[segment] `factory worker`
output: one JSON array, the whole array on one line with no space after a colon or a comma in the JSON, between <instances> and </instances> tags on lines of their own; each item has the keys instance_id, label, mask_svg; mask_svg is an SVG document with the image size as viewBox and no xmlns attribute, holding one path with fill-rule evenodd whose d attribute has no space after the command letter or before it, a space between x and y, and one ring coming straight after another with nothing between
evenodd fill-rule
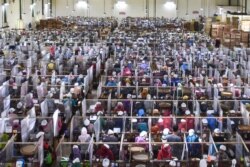
<instances>
[{"instance_id":1,"label":"factory worker","mask_svg":"<svg viewBox=\"0 0 250 167\"><path fill-rule=\"evenodd\" d=\"M82 159L80 150L78 145L73 145L72 150L72 151L69 158L72 163L77 157L80 161Z\"/></svg>"},{"instance_id":2,"label":"factory worker","mask_svg":"<svg viewBox=\"0 0 250 167\"><path fill-rule=\"evenodd\" d=\"M103 144L96 152L95 154L97 158L101 158L102 159L106 158L112 161L114 160L114 155L110 148L111 147L107 144Z\"/></svg>"},{"instance_id":3,"label":"factory worker","mask_svg":"<svg viewBox=\"0 0 250 167\"><path fill-rule=\"evenodd\" d=\"M200 151L201 151L200 148L200 144L193 143L193 142L197 142L197 143L199 142L199 138L195 133L194 129L190 129L188 132L188 136L186 137L186 141L188 144L189 155L190 157L194 157L199 158L200 154L201 156Z\"/></svg>"},{"instance_id":4,"label":"factory worker","mask_svg":"<svg viewBox=\"0 0 250 167\"><path fill-rule=\"evenodd\" d=\"M183 151L183 145L179 142L182 142L182 140L180 136L178 134L178 126L174 125L173 128L172 134L168 134L166 137L166 140L169 142L176 142L176 144L170 144L172 149L172 153L173 157L178 157L176 158L181 159L182 149Z\"/></svg>"},{"instance_id":5,"label":"factory worker","mask_svg":"<svg viewBox=\"0 0 250 167\"><path fill-rule=\"evenodd\" d=\"M219 149L217 153L215 153L215 155L218 161L221 161L230 160L227 153L226 152L227 149L225 145L220 145Z\"/></svg>"},{"instance_id":6,"label":"factory worker","mask_svg":"<svg viewBox=\"0 0 250 167\"><path fill-rule=\"evenodd\" d=\"M207 118L206 118L208 122L208 126L211 131L213 131L217 126L217 121L214 115L214 110L208 110L207 113Z\"/></svg>"},{"instance_id":7,"label":"factory worker","mask_svg":"<svg viewBox=\"0 0 250 167\"><path fill-rule=\"evenodd\" d=\"M167 143L166 143L162 145L160 150L159 151L157 156L157 160L163 160L172 159L172 153L171 146Z\"/></svg>"},{"instance_id":8,"label":"factory worker","mask_svg":"<svg viewBox=\"0 0 250 167\"><path fill-rule=\"evenodd\" d=\"M186 110L185 113L186 120L187 124L187 130L194 129L194 126L195 122L194 117L191 113L190 110Z\"/></svg>"}]
</instances>

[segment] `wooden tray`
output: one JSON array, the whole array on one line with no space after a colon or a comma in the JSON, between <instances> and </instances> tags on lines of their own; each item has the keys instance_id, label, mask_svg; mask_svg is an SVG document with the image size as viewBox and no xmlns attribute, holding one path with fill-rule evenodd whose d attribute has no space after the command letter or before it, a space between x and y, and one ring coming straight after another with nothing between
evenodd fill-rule
<instances>
[{"instance_id":1,"label":"wooden tray","mask_svg":"<svg viewBox=\"0 0 250 167\"><path fill-rule=\"evenodd\" d=\"M133 155L133 159L137 161L148 161L149 159L149 155L145 153L143 154L135 154Z\"/></svg>"},{"instance_id":2,"label":"wooden tray","mask_svg":"<svg viewBox=\"0 0 250 167\"><path fill-rule=\"evenodd\" d=\"M226 97L232 97L233 93L232 95L232 92L226 91L222 91L221 94L221 96Z\"/></svg>"},{"instance_id":3,"label":"wooden tray","mask_svg":"<svg viewBox=\"0 0 250 167\"><path fill-rule=\"evenodd\" d=\"M250 125L239 125L238 128L240 131L250 131Z\"/></svg>"},{"instance_id":4,"label":"wooden tray","mask_svg":"<svg viewBox=\"0 0 250 167\"><path fill-rule=\"evenodd\" d=\"M20 150L21 154L24 156L33 156L37 150L37 147L34 145L25 145L27 146L23 146Z\"/></svg>"},{"instance_id":5,"label":"wooden tray","mask_svg":"<svg viewBox=\"0 0 250 167\"><path fill-rule=\"evenodd\" d=\"M134 153L139 152L144 152L145 150L145 148L136 146L132 147L129 147L129 150Z\"/></svg>"}]
</instances>

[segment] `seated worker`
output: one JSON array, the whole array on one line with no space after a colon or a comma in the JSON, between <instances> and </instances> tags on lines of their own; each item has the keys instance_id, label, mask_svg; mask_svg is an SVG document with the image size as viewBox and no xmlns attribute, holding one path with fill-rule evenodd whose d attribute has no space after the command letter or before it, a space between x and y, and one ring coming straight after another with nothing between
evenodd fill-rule
<instances>
[{"instance_id":1,"label":"seated worker","mask_svg":"<svg viewBox=\"0 0 250 167\"><path fill-rule=\"evenodd\" d=\"M181 121L178 125L178 127L179 131L183 133L187 131L187 123L185 119L181 119Z\"/></svg>"},{"instance_id":2,"label":"seated worker","mask_svg":"<svg viewBox=\"0 0 250 167\"><path fill-rule=\"evenodd\" d=\"M170 144L172 149L172 153L173 157L175 157L179 159L181 159L181 158L183 147L181 143L180 144L177 142L182 142L182 140L180 136L178 134L178 126L176 125L172 127L174 128L173 129L172 134L167 135L166 139L167 139L168 142L176 142L176 144Z\"/></svg>"},{"instance_id":3,"label":"seated worker","mask_svg":"<svg viewBox=\"0 0 250 167\"><path fill-rule=\"evenodd\" d=\"M146 131L147 133L148 129L148 125L146 119L139 119L139 123L138 121L137 126L138 132Z\"/></svg>"},{"instance_id":4,"label":"seated worker","mask_svg":"<svg viewBox=\"0 0 250 167\"><path fill-rule=\"evenodd\" d=\"M217 159L217 161L221 161L230 160L228 154L227 156L226 149L227 149L225 145L220 145L220 147L217 153L215 153L215 155Z\"/></svg>"},{"instance_id":5,"label":"seated worker","mask_svg":"<svg viewBox=\"0 0 250 167\"><path fill-rule=\"evenodd\" d=\"M190 110L186 110L185 112L187 125L187 130L194 129L194 126L195 122L194 117L191 113Z\"/></svg>"},{"instance_id":6,"label":"seated worker","mask_svg":"<svg viewBox=\"0 0 250 167\"><path fill-rule=\"evenodd\" d=\"M185 111L188 110L187 104L183 102L182 104L181 102L181 106L180 106L178 114L180 115L184 115Z\"/></svg>"},{"instance_id":7,"label":"seated worker","mask_svg":"<svg viewBox=\"0 0 250 167\"><path fill-rule=\"evenodd\" d=\"M220 129L216 128L215 130L214 128L214 131L212 135L215 143L216 143L216 146L219 150L220 144L221 146L220 142L225 142L225 140L224 136L221 135L221 133ZM213 151L215 151L214 149Z\"/></svg>"},{"instance_id":8,"label":"seated worker","mask_svg":"<svg viewBox=\"0 0 250 167\"><path fill-rule=\"evenodd\" d=\"M72 151L69 158L72 163L74 159L75 160L77 158L79 158L80 161L82 159L81 156L80 150L78 146L76 145L75 144L72 148Z\"/></svg>"},{"instance_id":9,"label":"seated worker","mask_svg":"<svg viewBox=\"0 0 250 167\"><path fill-rule=\"evenodd\" d=\"M146 142L147 134L147 132L145 131L141 131L143 132L140 132L139 136L136 137L135 140L136 143L141 143Z\"/></svg>"},{"instance_id":10,"label":"seated worker","mask_svg":"<svg viewBox=\"0 0 250 167\"><path fill-rule=\"evenodd\" d=\"M160 150L159 151L157 156L157 160L163 160L172 159L172 153L171 146L167 143L166 143L162 145Z\"/></svg>"},{"instance_id":11,"label":"seated worker","mask_svg":"<svg viewBox=\"0 0 250 167\"><path fill-rule=\"evenodd\" d=\"M81 130L81 135L78 137L78 141L81 142L89 142L91 138L91 137L87 132L86 126L85 128L84 126Z\"/></svg>"},{"instance_id":12,"label":"seated worker","mask_svg":"<svg viewBox=\"0 0 250 167\"><path fill-rule=\"evenodd\" d=\"M114 131L110 129L109 128L107 135L104 136L102 140L103 140L104 143L112 142L116 142L120 141L118 139L118 137L116 137ZM113 144L109 146L111 148L109 148L112 152L114 156L114 157L118 158L117 155L119 155L119 146L118 146L114 144Z\"/></svg>"},{"instance_id":13,"label":"seated worker","mask_svg":"<svg viewBox=\"0 0 250 167\"><path fill-rule=\"evenodd\" d=\"M147 132L145 131L143 131L139 134L140 135L135 138L135 142L138 143L138 145L146 149L145 150L149 149L148 148L148 144L144 142L147 142ZM140 142L142 144L139 144Z\"/></svg>"},{"instance_id":14,"label":"seated worker","mask_svg":"<svg viewBox=\"0 0 250 167\"><path fill-rule=\"evenodd\" d=\"M207 116L208 126L211 131L215 131L214 130L217 126L217 121L215 117L214 116L214 110L208 110L207 112Z\"/></svg>"},{"instance_id":15,"label":"seated worker","mask_svg":"<svg viewBox=\"0 0 250 167\"><path fill-rule=\"evenodd\" d=\"M117 84L114 78L112 76L111 80L110 78L106 85L107 86L113 87L117 86Z\"/></svg>"},{"instance_id":16,"label":"seated worker","mask_svg":"<svg viewBox=\"0 0 250 167\"><path fill-rule=\"evenodd\" d=\"M101 102L96 102L94 109L94 113L98 113L99 111L102 112L104 111L103 107Z\"/></svg>"},{"instance_id":17,"label":"seated worker","mask_svg":"<svg viewBox=\"0 0 250 167\"><path fill-rule=\"evenodd\" d=\"M191 128L188 132L188 137L187 135L186 141L188 144L189 156L195 158L199 158L200 154L201 156L200 144L198 144L199 140L199 137L196 135L194 130L192 129Z\"/></svg>"},{"instance_id":18,"label":"seated worker","mask_svg":"<svg viewBox=\"0 0 250 167\"><path fill-rule=\"evenodd\" d=\"M96 154L95 154L97 158L103 159L106 158L112 161L114 160L114 155L109 146L110 145L104 144L96 151Z\"/></svg>"},{"instance_id":19,"label":"seated worker","mask_svg":"<svg viewBox=\"0 0 250 167\"><path fill-rule=\"evenodd\" d=\"M121 133L123 130L123 118L124 112L122 111L118 111L117 115L119 116L113 119L114 123L114 128L120 129L119 130Z\"/></svg>"},{"instance_id":20,"label":"seated worker","mask_svg":"<svg viewBox=\"0 0 250 167\"><path fill-rule=\"evenodd\" d=\"M120 111L124 112L124 106L122 102L118 102L114 110L115 111L115 115L116 114Z\"/></svg>"},{"instance_id":21,"label":"seated worker","mask_svg":"<svg viewBox=\"0 0 250 167\"><path fill-rule=\"evenodd\" d=\"M103 142L118 142L118 138L114 135L114 131L110 129L109 128L107 135L106 134L103 138Z\"/></svg>"}]
</instances>

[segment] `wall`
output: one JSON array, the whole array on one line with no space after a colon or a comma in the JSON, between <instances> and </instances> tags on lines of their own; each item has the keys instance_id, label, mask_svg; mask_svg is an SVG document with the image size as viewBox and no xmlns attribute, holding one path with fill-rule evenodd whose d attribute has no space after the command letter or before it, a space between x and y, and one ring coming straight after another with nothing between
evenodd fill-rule
<instances>
[{"instance_id":1,"label":"wall","mask_svg":"<svg viewBox=\"0 0 250 167\"><path fill-rule=\"evenodd\" d=\"M146 17L146 11L145 9L146 5L146 0L127 0L127 6L122 8L116 5L116 0L105 0L106 15L104 15L104 0L89 0L89 13L87 9L79 9L75 7L76 12L72 13L73 5L73 0L55 0L56 2L56 15L59 16L90 16L95 17L112 16L116 17L121 18L129 16L134 17ZM229 0L172 0L179 6L165 6L167 0L156 0L156 17L167 17L171 18L177 16L182 18L195 19L200 14L207 16L213 15L216 11L216 1L225 2ZM154 0L149 0L149 17L155 17L155 5ZM193 15L193 11L199 11L199 14L194 14ZM67 1L68 1L69 7L67 10L66 7ZM199 9L204 8L204 11Z\"/></svg>"},{"instance_id":2,"label":"wall","mask_svg":"<svg viewBox=\"0 0 250 167\"><path fill-rule=\"evenodd\" d=\"M105 0L105 9L104 6L104 0L89 0L89 6L84 7L80 8L72 2L76 2L79 0L52 0L52 16L87 16L96 17L113 16L119 18L130 16L135 17L146 17L146 11L145 9L146 5L146 0L127 0L127 6L123 7L115 5L117 0ZM217 8L216 5L227 5L229 0L173 0L176 5L171 5L165 6L167 0L156 0L156 17L167 17L171 18L176 16L181 18L190 19L196 19L200 15L207 16L211 16L216 13ZM30 8L31 0L22 0L24 10L22 15L24 24L26 25L33 20L34 21L43 18L42 13L41 4L42 0L36 0L35 12L35 16L33 19L31 16L31 10ZM8 18L8 22L11 28L15 28L17 24L17 20L19 19L19 0L15 0L15 3L11 3L7 8ZM149 17L155 17L155 0L149 0ZM0 12L0 26L2 26L2 12ZM247 6L250 13L250 1ZM45 4L50 0L44 0ZM75 8L75 12L71 11ZM49 16L49 12L48 10L47 16ZM68 2L68 8L66 7Z\"/></svg>"}]
</instances>

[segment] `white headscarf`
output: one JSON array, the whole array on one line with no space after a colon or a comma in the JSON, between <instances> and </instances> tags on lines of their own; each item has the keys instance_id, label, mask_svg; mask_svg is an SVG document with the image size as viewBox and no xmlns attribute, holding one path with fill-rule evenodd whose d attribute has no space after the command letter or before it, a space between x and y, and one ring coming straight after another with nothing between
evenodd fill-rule
<instances>
[{"instance_id":1,"label":"white headscarf","mask_svg":"<svg viewBox=\"0 0 250 167\"><path fill-rule=\"evenodd\" d=\"M78 138L79 141L82 142L88 142L90 139L91 138L89 134L88 135L87 130L84 126L81 131L81 134Z\"/></svg>"}]
</instances>

